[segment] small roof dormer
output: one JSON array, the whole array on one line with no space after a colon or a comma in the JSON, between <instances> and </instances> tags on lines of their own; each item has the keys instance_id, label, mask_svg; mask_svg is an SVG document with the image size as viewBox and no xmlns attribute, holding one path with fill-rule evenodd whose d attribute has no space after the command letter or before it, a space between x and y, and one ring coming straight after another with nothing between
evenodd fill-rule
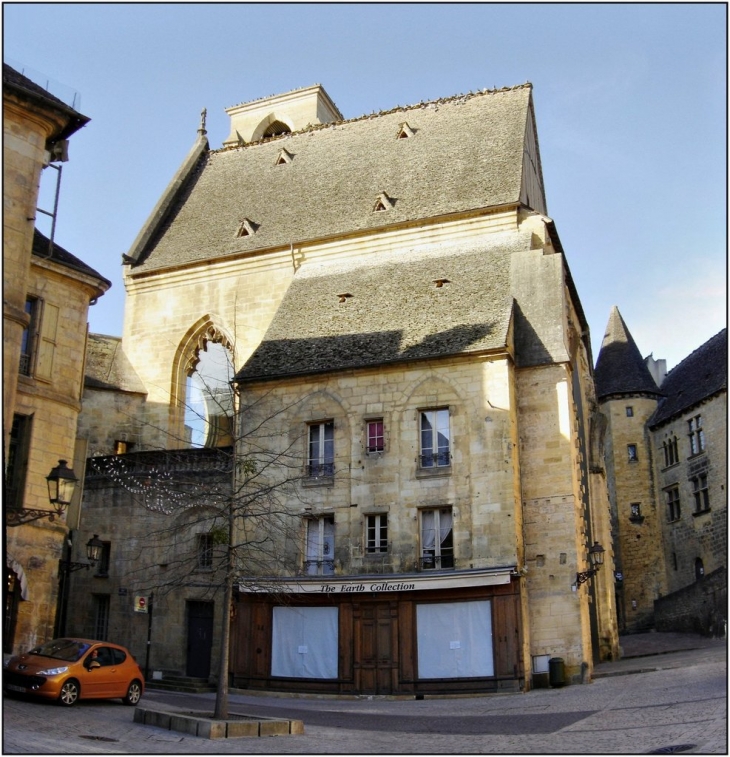
<instances>
[{"instance_id":1,"label":"small roof dormer","mask_svg":"<svg viewBox=\"0 0 730 757\"><path fill-rule=\"evenodd\" d=\"M223 145L234 146L304 129L308 126L344 120L343 116L322 86L318 84L312 86L230 107L225 110L231 119L231 130Z\"/></svg>"}]
</instances>

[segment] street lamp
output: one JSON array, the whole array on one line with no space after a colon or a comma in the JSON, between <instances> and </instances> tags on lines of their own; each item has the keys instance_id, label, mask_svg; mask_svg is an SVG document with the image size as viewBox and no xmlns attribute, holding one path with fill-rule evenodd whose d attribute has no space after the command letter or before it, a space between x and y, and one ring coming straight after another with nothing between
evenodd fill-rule
<instances>
[{"instance_id":1,"label":"street lamp","mask_svg":"<svg viewBox=\"0 0 730 757\"><path fill-rule=\"evenodd\" d=\"M576 587L587 581L595 575L596 575L601 566L604 562L605 550L598 541L595 541L593 546L589 548L588 553L589 560L592 567L589 570L577 573L576 580Z\"/></svg>"},{"instance_id":2,"label":"street lamp","mask_svg":"<svg viewBox=\"0 0 730 757\"><path fill-rule=\"evenodd\" d=\"M56 511L60 516L66 507L70 504L78 479L73 470L67 467L67 460L59 460L59 465L52 469L50 473L46 478L48 486L49 498L51 504L55 506Z\"/></svg>"},{"instance_id":3,"label":"street lamp","mask_svg":"<svg viewBox=\"0 0 730 757\"><path fill-rule=\"evenodd\" d=\"M6 526L18 526L44 518L54 521L57 516L62 517L73 496L78 479L73 470L69 468L66 460L59 460L57 466L53 468L46 478L49 495L49 501L53 508L52 510L37 509L33 508L11 509L5 511Z\"/></svg>"},{"instance_id":4,"label":"street lamp","mask_svg":"<svg viewBox=\"0 0 730 757\"><path fill-rule=\"evenodd\" d=\"M56 626L54 636L59 637L65 635L70 580L69 577L72 572L83 569L88 570L96 565L102 557L104 545L96 533L86 544L86 554L88 562L75 562L71 560L72 552L71 532L66 545L66 558L59 561L59 589L58 606L56 618Z\"/></svg>"},{"instance_id":5,"label":"street lamp","mask_svg":"<svg viewBox=\"0 0 730 757\"><path fill-rule=\"evenodd\" d=\"M67 573L73 572L80 569L88 569L94 567L101 557L103 549L103 543L96 534L86 543L86 553L88 562L84 563L77 562L73 562L69 559L61 563L63 571ZM68 553L70 559L70 549Z\"/></svg>"}]
</instances>

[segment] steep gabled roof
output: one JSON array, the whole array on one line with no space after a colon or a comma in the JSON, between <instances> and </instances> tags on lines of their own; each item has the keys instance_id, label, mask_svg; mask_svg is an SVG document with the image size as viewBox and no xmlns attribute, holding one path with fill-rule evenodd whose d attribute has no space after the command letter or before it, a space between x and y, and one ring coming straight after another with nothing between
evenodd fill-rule
<instances>
[{"instance_id":1,"label":"steep gabled roof","mask_svg":"<svg viewBox=\"0 0 730 757\"><path fill-rule=\"evenodd\" d=\"M136 244L128 257L132 275L245 254L261 250L371 230L450 214L525 203L527 182L535 211L545 212L541 175L524 179L525 165L534 173L541 174L532 117L531 85L476 93L393 110L348 121L316 125L297 132L208 153L186 170L180 193L148 231L144 244ZM375 211L375 198L385 192L393 204L385 213ZM256 227L256 233L241 237L236 235L245 217ZM405 115L415 135L408 139L397 139ZM289 164L277 161L283 147L293 158ZM535 153L532 161L524 163L528 144Z\"/></svg>"},{"instance_id":2,"label":"steep gabled roof","mask_svg":"<svg viewBox=\"0 0 730 757\"><path fill-rule=\"evenodd\" d=\"M597 398L601 400L613 395L652 394L658 396L662 394L645 364L641 354L618 309L615 305L611 312L595 369L595 382Z\"/></svg>"},{"instance_id":3,"label":"steep gabled roof","mask_svg":"<svg viewBox=\"0 0 730 757\"><path fill-rule=\"evenodd\" d=\"M132 366L123 350L121 338L117 337L90 333L88 337L85 370L85 386L90 388L116 390L146 394L144 385Z\"/></svg>"},{"instance_id":4,"label":"steep gabled roof","mask_svg":"<svg viewBox=\"0 0 730 757\"><path fill-rule=\"evenodd\" d=\"M32 251L33 255L50 260L70 269L74 270L98 280L102 292L108 290L112 285L110 281L102 276L97 271L63 248L54 242L51 248L50 239L37 229L34 232Z\"/></svg>"},{"instance_id":5,"label":"steep gabled roof","mask_svg":"<svg viewBox=\"0 0 730 757\"><path fill-rule=\"evenodd\" d=\"M686 358L668 373L662 385L662 391L666 396L661 401L649 421L649 426L653 428L720 392L727 391L727 329L723 329Z\"/></svg>"},{"instance_id":6,"label":"steep gabled roof","mask_svg":"<svg viewBox=\"0 0 730 757\"><path fill-rule=\"evenodd\" d=\"M515 250L529 249L530 233L508 233L494 236L487 245L469 248L452 248L408 254L379 253L368 256L367 261L350 261L300 268L261 343L237 375L237 382L357 368L506 348L513 304L510 287L510 259Z\"/></svg>"}]
</instances>

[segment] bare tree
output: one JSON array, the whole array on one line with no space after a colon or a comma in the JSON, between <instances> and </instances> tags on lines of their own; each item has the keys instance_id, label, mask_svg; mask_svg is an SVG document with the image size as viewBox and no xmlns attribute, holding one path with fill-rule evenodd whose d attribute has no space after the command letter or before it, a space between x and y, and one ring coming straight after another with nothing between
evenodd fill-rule
<instances>
[{"instance_id":1,"label":"bare tree","mask_svg":"<svg viewBox=\"0 0 730 757\"><path fill-rule=\"evenodd\" d=\"M297 403L288 406L272 405L265 394L246 407L234 402L217 381L200 370L200 363L194 376L202 390L203 402L186 396L186 430L184 439L170 439L175 449L90 458L89 474L104 477L126 491L132 502L154 516L146 519L144 533L133 533L128 543L126 576L162 596L200 579L201 559L206 572L205 591L222 596L223 611L220 632L219 666L214 718L221 719L228 717L230 628L235 585L245 585L248 590L278 592L276 578L295 575L301 563L301 520L295 515L303 470L301 438L278 430L289 425L279 423L279 417L290 412ZM222 440L230 443L220 446L204 446Z\"/></svg>"}]
</instances>

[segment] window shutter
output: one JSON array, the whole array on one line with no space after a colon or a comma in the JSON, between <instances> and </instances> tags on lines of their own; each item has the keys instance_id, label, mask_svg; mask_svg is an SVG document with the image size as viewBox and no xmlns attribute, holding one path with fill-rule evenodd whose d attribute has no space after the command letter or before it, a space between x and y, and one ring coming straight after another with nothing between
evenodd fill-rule
<instances>
[{"instance_id":1,"label":"window shutter","mask_svg":"<svg viewBox=\"0 0 730 757\"><path fill-rule=\"evenodd\" d=\"M47 381L51 381L53 374L53 361L54 357L59 316L59 309L57 306L45 303L43 311L37 362L35 373L35 377Z\"/></svg>"}]
</instances>

